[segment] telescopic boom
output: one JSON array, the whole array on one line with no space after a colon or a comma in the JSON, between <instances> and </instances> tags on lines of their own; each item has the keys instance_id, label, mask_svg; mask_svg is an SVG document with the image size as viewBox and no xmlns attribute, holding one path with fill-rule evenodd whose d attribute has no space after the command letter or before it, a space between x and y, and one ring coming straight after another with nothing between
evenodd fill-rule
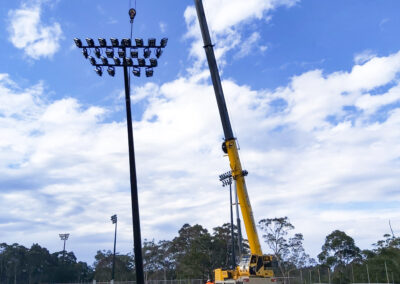
<instances>
[{"instance_id":1,"label":"telescopic boom","mask_svg":"<svg viewBox=\"0 0 400 284\"><path fill-rule=\"evenodd\" d=\"M214 89L225 138L225 142L223 144L223 150L228 154L233 177L236 181L237 189L237 193L248 239L251 252L251 254L262 255L262 252L258 236L250 202L248 195L244 177L247 172L243 171L240 161L237 144L233 134L231 125L226 105L223 91L216 61L205 16L202 0L195 0L195 4L200 25L200 27L204 43L204 46Z\"/></svg>"}]
</instances>

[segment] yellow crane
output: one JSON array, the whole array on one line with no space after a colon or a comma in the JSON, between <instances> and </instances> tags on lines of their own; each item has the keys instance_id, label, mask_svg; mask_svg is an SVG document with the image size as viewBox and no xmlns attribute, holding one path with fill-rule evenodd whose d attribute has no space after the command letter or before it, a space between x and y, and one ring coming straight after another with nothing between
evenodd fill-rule
<instances>
[{"instance_id":1,"label":"yellow crane","mask_svg":"<svg viewBox=\"0 0 400 284\"><path fill-rule=\"evenodd\" d=\"M198 17L208 63L223 129L225 140L222 145L223 151L228 154L233 179L236 181L237 193L248 239L251 255L242 256L238 266L231 270L215 269L215 280L217 284L244 282L251 282L251 284L262 284L276 282L272 268L273 259L272 255L263 255L257 232L253 214L246 186L245 179L246 172L242 168L239 156L236 140L233 134L227 109L217 65L205 15L202 0L194 0Z\"/></svg>"}]
</instances>

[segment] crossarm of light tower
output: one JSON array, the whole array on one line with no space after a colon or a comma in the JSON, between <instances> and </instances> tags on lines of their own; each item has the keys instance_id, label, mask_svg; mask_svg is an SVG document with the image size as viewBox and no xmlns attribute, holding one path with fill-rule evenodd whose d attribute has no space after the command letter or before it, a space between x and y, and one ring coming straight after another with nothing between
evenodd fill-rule
<instances>
[{"instance_id":1,"label":"crossarm of light tower","mask_svg":"<svg viewBox=\"0 0 400 284\"><path fill-rule=\"evenodd\" d=\"M162 38L158 44L156 38L149 38L146 45L143 39L139 38L135 38L134 43L129 38L125 38L120 41L115 38L110 38L109 44L105 38L98 38L98 45L95 44L95 40L91 38L86 38L86 45L84 45L81 39L75 38L74 40L77 47L82 49L83 56L95 67L94 71L100 76L103 74L102 67L108 67L107 71L110 76L115 76L115 67L120 67L125 66L133 68L132 72L134 76L140 77L141 72L141 68L145 68L146 77L150 77L153 76L153 68L158 66L158 60L163 53L163 49L167 46L168 40L167 38ZM151 54L155 54L155 57L150 58ZM141 53L144 56L140 56Z\"/></svg>"}]
</instances>

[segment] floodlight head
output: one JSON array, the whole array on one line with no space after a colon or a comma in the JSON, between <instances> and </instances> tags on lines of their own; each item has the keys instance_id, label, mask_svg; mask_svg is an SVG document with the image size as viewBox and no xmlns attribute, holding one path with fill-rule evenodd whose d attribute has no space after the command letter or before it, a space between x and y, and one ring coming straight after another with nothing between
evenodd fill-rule
<instances>
[{"instance_id":1,"label":"floodlight head","mask_svg":"<svg viewBox=\"0 0 400 284\"><path fill-rule=\"evenodd\" d=\"M89 47L94 47L94 40L91 38L86 38L86 41Z\"/></svg>"},{"instance_id":2,"label":"floodlight head","mask_svg":"<svg viewBox=\"0 0 400 284\"><path fill-rule=\"evenodd\" d=\"M141 58L139 58L138 61L138 63L140 67L144 67L146 64L145 59Z\"/></svg>"},{"instance_id":3,"label":"floodlight head","mask_svg":"<svg viewBox=\"0 0 400 284\"><path fill-rule=\"evenodd\" d=\"M147 67L146 70L146 77L152 77L153 75L153 69L149 67Z\"/></svg>"},{"instance_id":4,"label":"floodlight head","mask_svg":"<svg viewBox=\"0 0 400 284\"><path fill-rule=\"evenodd\" d=\"M106 54L108 58L113 58L114 54L114 49L112 48L107 48L106 50Z\"/></svg>"},{"instance_id":5,"label":"floodlight head","mask_svg":"<svg viewBox=\"0 0 400 284\"><path fill-rule=\"evenodd\" d=\"M138 49L136 48L131 48L130 53L131 53L131 57L134 58L138 58Z\"/></svg>"},{"instance_id":6,"label":"floodlight head","mask_svg":"<svg viewBox=\"0 0 400 284\"><path fill-rule=\"evenodd\" d=\"M81 48L82 46L82 41L78 38L74 38L75 43L78 48Z\"/></svg>"},{"instance_id":7,"label":"floodlight head","mask_svg":"<svg viewBox=\"0 0 400 284\"><path fill-rule=\"evenodd\" d=\"M125 47L130 47L131 45L131 40L128 38L124 38L123 40L122 38L121 45Z\"/></svg>"},{"instance_id":8,"label":"floodlight head","mask_svg":"<svg viewBox=\"0 0 400 284\"><path fill-rule=\"evenodd\" d=\"M114 225L117 221L117 215L116 214L112 216L111 215L111 220Z\"/></svg>"},{"instance_id":9,"label":"floodlight head","mask_svg":"<svg viewBox=\"0 0 400 284\"><path fill-rule=\"evenodd\" d=\"M124 61L127 66L132 66L133 64L132 58L128 57L126 57L125 56Z\"/></svg>"},{"instance_id":10,"label":"floodlight head","mask_svg":"<svg viewBox=\"0 0 400 284\"><path fill-rule=\"evenodd\" d=\"M115 76L115 68L113 66L109 66L107 70L108 74L113 77Z\"/></svg>"},{"instance_id":11,"label":"floodlight head","mask_svg":"<svg viewBox=\"0 0 400 284\"><path fill-rule=\"evenodd\" d=\"M118 47L119 46L119 42L118 39L114 38L111 38L110 40L113 47Z\"/></svg>"},{"instance_id":12,"label":"floodlight head","mask_svg":"<svg viewBox=\"0 0 400 284\"><path fill-rule=\"evenodd\" d=\"M133 21L136 15L136 10L132 8L129 10L129 15L132 23L132 21Z\"/></svg>"},{"instance_id":13,"label":"floodlight head","mask_svg":"<svg viewBox=\"0 0 400 284\"><path fill-rule=\"evenodd\" d=\"M105 39L103 38L98 38L98 41L101 47L106 47L107 45L107 43Z\"/></svg>"},{"instance_id":14,"label":"floodlight head","mask_svg":"<svg viewBox=\"0 0 400 284\"><path fill-rule=\"evenodd\" d=\"M87 48L83 48L82 51L83 56L87 59L88 57L88 52Z\"/></svg>"},{"instance_id":15,"label":"floodlight head","mask_svg":"<svg viewBox=\"0 0 400 284\"><path fill-rule=\"evenodd\" d=\"M121 48L118 49L118 54L120 58L124 58L125 56L125 50Z\"/></svg>"},{"instance_id":16,"label":"floodlight head","mask_svg":"<svg viewBox=\"0 0 400 284\"><path fill-rule=\"evenodd\" d=\"M101 57L101 53L99 48L97 46L95 49L95 54L97 58L100 58Z\"/></svg>"},{"instance_id":17,"label":"floodlight head","mask_svg":"<svg viewBox=\"0 0 400 284\"><path fill-rule=\"evenodd\" d=\"M102 75L103 72L101 67L100 66L96 66L95 70L94 70L99 76L103 76Z\"/></svg>"},{"instance_id":18,"label":"floodlight head","mask_svg":"<svg viewBox=\"0 0 400 284\"><path fill-rule=\"evenodd\" d=\"M140 77L140 68L136 67L134 67L132 72L134 76L139 77Z\"/></svg>"},{"instance_id":19,"label":"floodlight head","mask_svg":"<svg viewBox=\"0 0 400 284\"><path fill-rule=\"evenodd\" d=\"M117 57L112 58L114 59L115 66L116 65L121 65L121 60Z\"/></svg>"},{"instance_id":20,"label":"floodlight head","mask_svg":"<svg viewBox=\"0 0 400 284\"><path fill-rule=\"evenodd\" d=\"M153 58L152 59L151 57L150 62L151 67L157 67L158 63L157 59Z\"/></svg>"},{"instance_id":21,"label":"floodlight head","mask_svg":"<svg viewBox=\"0 0 400 284\"><path fill-rule=\"evenodd\" d=\"M143 47L143 39L139 38L136 38L135 41L137 47Z\"/></svg>"},{"instance_id":22,"label":"floodlight head","mask_svg":"<svg viewBox=\"0 0 400 284\"><path fill-rule=\"evenodd\" d=\"M96 65L96 61L94 57L90 56L88 57L90 61L90 62L92 65Z\"/></svg>"},{"instance_id":23,"label":"floodlight head","mask_svg":"<svg viewBox=\"0 0 400 284\"><path fill-rule=\"evenodd\" d=\"M151 52L150 48L145 48L143 52L143 56L146 58L148 58L150 56Z\"/></svg>"},{"instance_id":24,"label":"floodlight head","mask_svg":"<svg viewBox=\"0 0 400 284\"><path fill-rule=\"evenodd\" d=\"M156 57L159 58L160 58L161 54L162 56L163 50L161 48L157 48L156 51Z\"/></svg>"},{"instance_id":25,"label":"floodlight head","mask_svg":"<svg viewBox=\"0 0 400 284\"><path fill-rule=\"evenodd\" d=\"M168 38L165 38L161 39L160 45L162 48L166 47L166 46L168 42Z\"/></svg>"},{"instance_id":26,"label":"floodlight head","mask_svg":"<svg viewBox=\"0 0 400 284\"><path fill-rule=\"evenodd\" d=\"M151 47L155 47L156 45L156 39L154 38L149 38L148 41L148 46Z\"/></svg>"},{"instance_id":27,"label":"floodlight head","mask_svg":"<svg viewBox=\"0 0 400 284\"><path fill-rule=\"evenodd\" d=\"M104 65L108 65L108 61L106 57L102 56L101 57L102 62Z\"/></svg>"},{"instance_id":28,"label":"floodlight head","mask_svg":"<svg viewBox=\"0 0 400 284\"><path fill-rule=\"evenodd\" d=\"M70 234L68 233L64 233L66 234L59 234L60 239L63 240L68 240L68 238Z\"/></svg>"}]
</instances>

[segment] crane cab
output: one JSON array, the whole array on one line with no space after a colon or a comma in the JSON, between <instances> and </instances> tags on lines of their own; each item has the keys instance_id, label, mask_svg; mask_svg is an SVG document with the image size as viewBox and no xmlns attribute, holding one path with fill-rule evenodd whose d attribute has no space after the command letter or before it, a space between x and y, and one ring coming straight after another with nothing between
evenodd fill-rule
<instances>
[{"instance_id":1,"label":"crane cab","mask_svg":"<svg viewBox=\"0 0 400 284\"><path fill-rule=\"evenodd\" d=\"M275 263L275 261L271 255L258 255L254 254L250 255L243 255L239 264L235 270L229 270L215 269L215 284L247 284L249 281L249 284L262 284L275 283L276 279L274 276L273 268Z\"/></svg>"}]
</instances>

